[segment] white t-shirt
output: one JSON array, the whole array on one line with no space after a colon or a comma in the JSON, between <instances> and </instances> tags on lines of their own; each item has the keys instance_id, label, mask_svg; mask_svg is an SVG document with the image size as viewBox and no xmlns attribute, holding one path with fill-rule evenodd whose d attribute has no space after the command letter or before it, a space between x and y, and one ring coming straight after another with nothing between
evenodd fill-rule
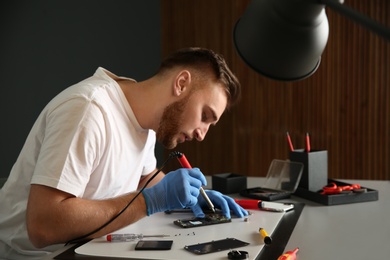
<instances>
[{"instance_id":1,"label":"white t-shirt","mask_svg":"<svg viewBox=\"0 0 390 260\"><path fill-rule=\"evenodd\" d=\"M151 173L156 167L156 159L154 153L156 139L154 131L141 128L136 118L120 87L114 79L119 77L99 67L93 76L66 89L54 98L43 110L34 125L4 187L0 191L0 257L11 256L7 251L30 255L42 255L57 249L63 245L52 246L42 249L36 249L29 241L26 228L25 218L27 201L31 184L41 184L61 190L81 198L92 199L99 199L110 198L136 190L141 176Z\"/></svg>"}]
</instances>

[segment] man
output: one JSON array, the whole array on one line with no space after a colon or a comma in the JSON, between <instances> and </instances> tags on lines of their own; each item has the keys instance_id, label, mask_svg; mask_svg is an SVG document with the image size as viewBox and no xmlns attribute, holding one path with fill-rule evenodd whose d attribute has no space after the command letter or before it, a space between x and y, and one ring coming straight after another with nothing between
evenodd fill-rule
<instances>
[{"instance_id":1,"label":"man","mask_svg":"<svg viewBox=\"0 0 390 260\"><path fill-rule=\"evenodd\" d=\"M210 50L199 48L190 48L175 52L163 62L157 74L141 83L131 79L117 76L102 68L98 69L93 76L70 87L54 98L43 110L33 127L4 187L0 192L0 251L3 257L12 259L25 255L40 257L57 249L65 243L83 237L94 238L99 237L135 222L144 217L159 212L190 206L197 217L205 216L200 208L206 204L198 189L207 182L200 169L179 169L168 174L157 173L154 149L156 139L169 149L175 148L178 143L194 140L202 141L211 125L215 125L225 110L236 102L240 94L240 84L221 57ZM230 198L214 191L206 191L213 203L229 218L231 209L238 218L248 214ZM142 189L148 181L148 186Z\"/></svg>"}]
</instances>

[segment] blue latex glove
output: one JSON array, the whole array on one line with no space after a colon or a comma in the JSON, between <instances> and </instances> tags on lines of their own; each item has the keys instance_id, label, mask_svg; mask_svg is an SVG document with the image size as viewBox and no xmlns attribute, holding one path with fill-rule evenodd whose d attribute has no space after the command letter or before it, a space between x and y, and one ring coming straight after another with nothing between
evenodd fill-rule
<instances>
[{"instance_id":1,"label":"blue latex glove","mask_svg":"<svg viewBox=\"0 0 390 260\"><path fill-rule=\"evenodd\" d=\"M182 168L169 173L157 184L149 188L145 188L142 193L146 201L147 213L148 216L158 212L160 212L188 207L196 205L200 191L199 190L202 185L207 185L206 179L198 168L186 169L188 168Z\"/></svg>"},{"instance_id":2,"label":"blue latex glove","mask_svg":"<svg viewBox=\"0 0 390 260\"><path fill-rule=\"evenodd\" d=\"M233 210L233 213L238 217L243 217L248 215L248 212L236 203L231 197L224 195L221 193L217 191L211 190L205 190L205 191L209 198L216 208L220 208L222 212L223 215L228 218L231 218L230 210ZM198 198L198 202L195 206L191 207L192 210L195 216L199 218L204 218L205 216L204 212L202 211L202 207L204 208L208 207L208 206L201 194L200 194Z\"/></svg>"}]
</instances>

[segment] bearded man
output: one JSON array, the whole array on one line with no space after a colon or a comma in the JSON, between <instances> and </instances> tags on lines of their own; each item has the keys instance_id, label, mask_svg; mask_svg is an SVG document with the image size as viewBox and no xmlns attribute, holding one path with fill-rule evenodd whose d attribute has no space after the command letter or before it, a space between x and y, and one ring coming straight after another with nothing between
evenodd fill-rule
<instances>
[{"instance_id":1,"label":"bearded man","mask_svg":"<svg viewBox=\"0 0 390 260\"><path fill-rule=\"evenodd\" d=\"M240 94L240 84L221 56L210 50L199 48L187 48L175 52L163 61L157 73L147 80L138 82L130 78L120 77L102 68L98 68L94 75L64 90L51 101L43 110L34 125L4 187L0 190L0 256L10 259L40 258L55 251L65 243L80 238L93 238L100 237L131 224L146 216L163 211L189 207L198 218L204 216L202 209L206 202L200 195L199 189L207 183L200 169L179 169L166 174L156 168L155 146L156 140L169 150L181 143L192 140L203 141L210 126L216 124L225 110L236 102ZM236 204L234 200L218 192L207 190L211 202L229 219L231 211L240 218L247 215L246 211Z\"/></svg>"}]
</instances>

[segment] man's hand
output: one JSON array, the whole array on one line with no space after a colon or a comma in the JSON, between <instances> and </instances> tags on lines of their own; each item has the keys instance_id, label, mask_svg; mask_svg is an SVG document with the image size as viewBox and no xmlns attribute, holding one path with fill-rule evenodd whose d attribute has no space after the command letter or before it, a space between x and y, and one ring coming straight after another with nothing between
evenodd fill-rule
<instances>
[{"instance_id":1,"label":"man's hand","mask_svg":"<svg viewBox=\"0 0 390 260\"><path fill-rule=\"evenodd\" d=\"M182 168L169 173L158 183L150 188L147 188L142 192L144 196L147 208L147 214L149 215L160 212L194 206L198 202L199 190L202 185L206 185L207 183L205 178L198 168L188 169Z\"/></svg>"},{"instance_id":2,"label":"man's hand","mask_svg":"<svg viewBox=\"0 0 390 260\"><path fill-rule=\"evenodd\" d=\"M232 210L234 214L238 217L248 216L248 212L236 203L233 199L228 196L224 195L217 191L211 190L205 190L206 193L212 202L216 207L221 209L223 215L227 217L227 218L231 218L230 210ZM198 196L198 202L195 206L191 207L192 211L193 211L195 216L200 218L204 218L205 216L204 212L202 211L202 207L208 207L207 203L206 202L202 196Z\"/></svg>"}]
</instances>

